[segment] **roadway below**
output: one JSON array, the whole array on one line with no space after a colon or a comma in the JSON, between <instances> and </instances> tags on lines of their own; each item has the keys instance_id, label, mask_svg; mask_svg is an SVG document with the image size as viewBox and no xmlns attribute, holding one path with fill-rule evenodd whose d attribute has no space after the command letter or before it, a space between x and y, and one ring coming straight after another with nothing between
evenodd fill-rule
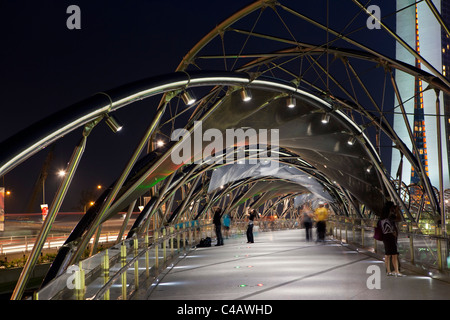
<instances>
[{"instance_id":1,"label":"roadway below","mask_svg":"<svg viewBox=\"0 0 450 320\"><path fill-rule=\"evenodd\" d=\"M255 234L255 243L248 244L244 235L226 240L224 246L215 247L215 240L211 247L196 249L180 259L160 275L157 282L148 288L139 290L134 296L135 300L324 300L437 300L450 299L450 284L446 282L422 275L403 268L404 277L386 277L384 262L362 252L354 250L345 245L331 241L324 243L306 242L303 229L270 232L260 232Z\"/></svg>"}]
</instances>

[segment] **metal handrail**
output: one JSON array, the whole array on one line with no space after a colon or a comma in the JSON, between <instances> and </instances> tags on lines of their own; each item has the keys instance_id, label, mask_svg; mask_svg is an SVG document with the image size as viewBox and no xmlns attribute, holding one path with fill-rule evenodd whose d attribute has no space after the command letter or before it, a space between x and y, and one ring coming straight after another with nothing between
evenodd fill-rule
<instances>
[{"instance_id":1,"label":"metal handrail","mask_svg":"<svg viewBox=\"0 0 450 320\"><path fill-rule=\"evenodd\" d=\"M437 234L428 234L424 233L418 228L416 223L403 222L399 222L400 226L399 231L399 239L403 239L398 245L401 259L422 270L426 270L430 274L436 275L443 280L450 281L450 243L448 235L439 234L441 229L436 226L435 231ZM368 219L352 218L340 216L332 216L329 220L332 230L333 236L338 240L360 247L377 254L380 241L373 239L372 232L376 224L377 219ZM428 257L417 257L416 253L424 250L428 253ZM348 227L351 227L352 236L350 241L348 234ZM354 234L358 229L361 234ZM344 229L345 236L341 235ZM360 223L355 223L358 219ZM416 243L420 241L419 245Z\"/></svg>"},{"instance_id":2,"label":"metal handrail","mask_svg":"<svg viewBox=\"0 0 450 320\"><path fill-rule=\"evenodd\" d=\"M79 265L82 288L76 289L67 288L66 282L68 278L68 274L63 274L56 278L45 287L35 294L35 299L39 299L39 295L44 289L54 293L45 293L46 299L52 299L64 296L69 292L71 297L78 299L86 299L90 300L109 299L109 292L114 284L122 277L126 277L126 273L133 265L137 264L140 258L154 250L157 259L152 267L147 264L149 256L146 256L147 280L152 269L152 276L156 276L165 269L159 267L160 256L159 247L163 243L164 259L162 266L166 266L169 261L175 257L174 246L174 240L177 241L177 254L184 248L186 253L195 248L200 239L205 231L213 233L213 225L209 219L201 223L197 222L193 224L192 221L182 223L177 225L150 231L153 235L152 240L148 235L144 238L144 245L137 243L141 237L124 240L113 248L117 249L126 246L120 254L115 254L114 257L109 257L108 250L104 251L102 259L93 257L95 261L87 263L89 259L83 260L83 266L88 268L89 271L82 270L82 264ZM260 231L273 230L280 228L290 228L300 225L292 220L279 219L272 225L268 226L262 220L254 223L260 226ZM232 224L234 234L244 234L247 223L235 218ZM102 276L106 282L102 284L100 288L93 293L89 293L89 297L85 297L86 290L89 286L98 281ZM115 271L113 275L109 276L109 263L117 263L119 260L122 263L119 270ZM122 299L127 299L130 293L126 290L127 282L122 279ZM169 249L172 252L168 255L165 254L165 243L172 240ZM134 249L134 254L130 260L126 260L130 253L129 247L132 242ZM108 270L104 269L103 262L98 262L107 258ZM139 283L139 274L135 274L136 288ZM170 231L165 234L163 231L170 227ZM85 284L86 279L89 279L89 285ZM105 279L105 270L108 277ZM133 295L136 291L131 291ZM180 239L183 234L185 235Z\"/></svg>"}]
</instances>

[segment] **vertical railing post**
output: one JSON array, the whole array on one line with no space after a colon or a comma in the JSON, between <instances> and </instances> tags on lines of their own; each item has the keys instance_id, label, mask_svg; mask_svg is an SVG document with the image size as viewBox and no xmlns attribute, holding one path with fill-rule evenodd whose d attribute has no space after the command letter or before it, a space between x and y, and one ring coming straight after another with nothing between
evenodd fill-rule
<instances>
[{"instance_id":1,"label":"vertical railing post","mask_svg":"<svg viewBox=\"0 0 450 320\"><path fill-rule=\"evenodd\" d=\"M364 247L365 247L365 227L364 229L365 225L364 220L361 219L361 246Z\"/></svg>"},{"instance_id":2,"label":"vertical railing post","mask_svg":"<svg viewBox=\"0 0 450 320\"><path fill-rule=\"evenodd\" d=\"M186 252L186 225L184 222L182 227L183 229L182 240L183 238L183 251Z\"/></svg>"},{"instance_id":3,"label":"vertical railing post","mask_svg":"<svg viewBox=\"0 0 450 320\"><path fill-rule=\"evenodd\" d=\"M167 258L166 245L166 229L164 226L163 231L163 262L165 263Z\"/></svg>"},{"instance_id":4,"label":"vertical railing post","mask_svg":"<svg viewBox=\"0 0 450 320\"><path fill-rule=\"evenodd\" d=\"M344 218L345 228L345 240L348 245L348 228L346 218Z\"/></svg>"},{"instance_id":5,"label":"vertical railing post","mask_svg":"<svg viewBox=\"0 0 450 320\"><path fill-rule=\"evenodd\" d=\"M178 224L176 228L177 236L177 253L181 252L180 251L180 229Z\"/></svg>"},{"instance_id":6,"label":"vertical railing post","mask_svg":"<svg viewBox=\"0 0 450 320\"><path fill-rule=\"evenodd\" d=\"M154 239L155 257L155 269L158 270L159 266L159 241L158 237L159 237L158 231L159 230L155 229L154 234Z\"/></svg>"},{"instance_id":7,"label":"vertical railing post","mask_svg":"<svg viewBox=\"0 0 450 320\"><path fill-rule=\"evenodd\" d=\"M440 234L441 236L442 231L443 230L439 228L435 228L436 232L437 240L436 238L437 244L437 258L438 266L439 270L443 270L442 248Z\"/></svg>"},{"instance_id":8,"label":"vertical railing post","mask_svg":"<svg viewBox=\"0 0 450 320\"><path fill-rule=\"evenodd\" d=\"M135 259L134 266L134 270L135 288L138 289L139 287L139 259ZM138 255L138 240L136 237L134 240L134 257L136 258Z\"/></svg>"},{"instance_id":9,"label":"vertical railing post","mask_svg":"<svg viewBox=\"0 0 450 320\"><path fill-rule=\"evenodd\" d=\"M121 274L122 294L122 298L123 300L127 300L127 273L126 271ZM123 240L121 247L121 251L120 255L121 265L122 269L126 264L127 251L125 243Z\"/></svg>"},{"instance_id":10,"label":"vertical railing post","mask_svg":"<svg viewBox=\"0 0 450 320\"><path fill-rule=\"evenodd\" d=\"M78 270L75 271L75 283L76 299L79 300L84 300L85 298L85 273L82 267L82 262L79 262L79 266Z\"/></svg>"},{"instance_id":11,"label":"vertical railing post","mask_svg":"<svg viewBox=\"0 0 450 320\"><path fill-rule=\"evenodd\" d=\"M149 243L148 234L146 231L144 239L145 249L146 250L145 255L145 261L146 273L146 277L149 277L150 273L149 272L149 249L148 251Z\"/></svg>"},{"instance_id":12,"label":"vertical railing post","mask_svg":"<svg viewBox=\"0 0 450 320\"><path fill-rule=\"evenodd\" d=\"M171 255L173 258L174 252L174 229L171 225L169 228L170 236L170 247Z\"/></svg>"},{"instance_id":13,"label":"vertical railing post","mask_svg":"<svg viewBox=\"0 0 450 320\"><path fill-rule=\"evenodd\" d=\"M410 222L410 224L408 224L409 237L410 255L410 261L413 265L415 260L414 247L414 242L413 238L414 238L413 230L413 226Z\"/></svg>"},{"instance_id":14,"label":"vertical railing post","mask_svg":"<svg viewBox=\"0 0 450 320\"><path fill-rule=\"evenodd\" d=\"M105 250L104 257L103 255L102 267L104 283L105 286L108 281L109 281L109 255L108 250ZM103 299L105 300L109 300L110 298L110 290L108 289L105 293Z\"/></svg>"}]
</instances>

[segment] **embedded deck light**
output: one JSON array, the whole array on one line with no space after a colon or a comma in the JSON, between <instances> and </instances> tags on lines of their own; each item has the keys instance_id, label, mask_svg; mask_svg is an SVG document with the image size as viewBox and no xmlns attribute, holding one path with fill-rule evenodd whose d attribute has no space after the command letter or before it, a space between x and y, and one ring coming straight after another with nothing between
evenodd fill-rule
<instances>
[{"instance_id":1,"label":"embedded deck light","mask_svg":"<svg viewBox=\"0 0 450 320\"><path fill-rule=\"evenodd\" d=\"M123 126L117 118L113 116L107 115L106 114L106 119L105 121L106 123L114 133L116 133L121 130L122 130Z\"/></svg>"},{"instance_id":2,"label":"embedded deck light","mask_svg":"<svg viewBox=\"0 0 450 320\"><path fill-rule=\"evenodd\" d=\"M183 100L186 105L191 105L195 103L196 101L196 99L194 95L191 91L183 91L183 93L181 95L182 100Z\"/></svg>"}]
</instances>

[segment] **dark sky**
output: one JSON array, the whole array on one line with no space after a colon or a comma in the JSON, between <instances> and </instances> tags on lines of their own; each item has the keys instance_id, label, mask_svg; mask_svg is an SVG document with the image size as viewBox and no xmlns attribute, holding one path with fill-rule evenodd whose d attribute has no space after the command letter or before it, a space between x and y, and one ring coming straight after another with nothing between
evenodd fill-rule
<instances>
[{"instance_id":1,"label":"dark sky","mask_svg":"<svg viewBox=\"0 0 450 320\"><path fill-rule=\"evenodd\" d=\"M110 89L143 78L173 72L189 49L208 32L226 18L252 1L173 0L161 1L144 0L124 1L85 0L75 1L22 1L2 0L0 4L0 28L1 38L0 61L1 67L0 140L4 140L40 119L84 99L97 92ZM96 128L96 135L88 138L88 148L83 159L77 176L61 211L72 211L80 196L80 185L91 186L93 191L97 184L108 186L120 172L154 114L154 108L147 103L133 108L127 108L123 120L125 126L124 131L105 144L105 137L112 138L112 134L105 125ZM45 150L4 176L5 187L13 193L6 201L6 213L23 212L47 154ZM80 135L80 131L76 131L55 144L54 157L46 184L46 202L50 203L59 181L56 172L65 166ZM331 0L330 24L339 29L346 25L358 9L350 0ZM358 39L374 47L392 48L392 40L380 31L365 31L353 35ZM301 8L325 22L325 1L296 1L282 2L293 7ZM69 30L66 26L66 21L70 15L66 13L67 6L77 4L81 10L81 30ZM394 1L380 1L369 2L381 6L382 16L394 11ZM367 17L361 15L355 23L363 26ZM95 162L102 163L94 171L90 170ZM315 33L308 34L310 41L315 40ZM266 27L270 31L272 27L269 23ZM113 168L108 163L115 163Z\"/></svg>"}]
</instances>

